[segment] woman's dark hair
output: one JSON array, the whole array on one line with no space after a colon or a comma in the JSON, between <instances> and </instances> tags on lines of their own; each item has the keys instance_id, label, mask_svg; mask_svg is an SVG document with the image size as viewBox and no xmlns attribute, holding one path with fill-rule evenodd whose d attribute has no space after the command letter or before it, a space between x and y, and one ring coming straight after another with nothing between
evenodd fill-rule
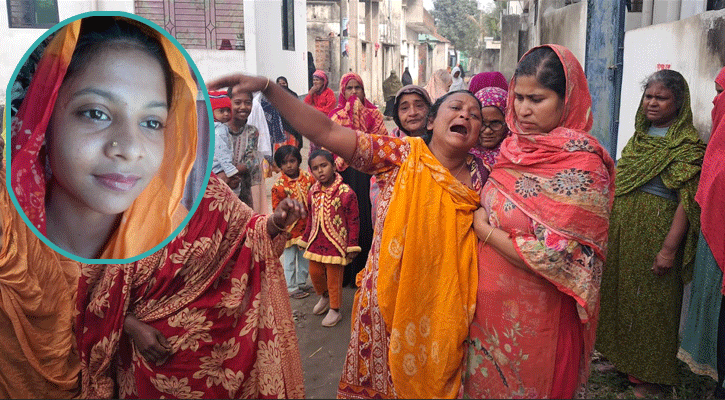
<instances>
[{"instance_id":1,"label":"woman's dark hair","mask_svg":"<svg viewBox=\"0 0 725 400\"><path fill-rule=\"evenodd\" d=\"M286 83L289 84L287 78L283 76L279 76L275 81L276 83L280 81L281 80L282 80Z\"/></svg>"},{"instance_id":2,"label":"woman's dark hair","mask_svg":"<svg viewBox=\"0 0 725 400\"><path fill-rule=\"evenodd\" d=\"M134 49L143 51L158 61L162 68L165 79L167 105L171 107L173 96L173 74L162 45L155 37L156 33L152 28L132 20L121 18L102 16L95 16L82 19L78 40L64 79L64 82L84 69L95 55L103 48L109 46L115 49Z\"/></svg>"},{"instance_id":3,"label":"woman's dark hair","mask_svg":"<svg viewBox=\"0 0 725 400\"><path fill-rule=\"evenodd\" d=\"M655 82L660 82L666 88L672 92L678 111L684 102L686 94L688 94L688 87L685 78L677 71L667 69L663 69L656 72L649 76L642 84L643 91L646 91L649 86Z\"/></svg>"},{"instance_id":4,"label":"woman's dark hair","mask_svg":"<svg viewBox=\"0 0 725 400\"><path fill-rule=\"evenodd\" d=\"M274 154L274 161L277 166L281 166L287 156L291 155L295 157L300 164L302 160L300 150L296 146L288 145L282 145Z\"/></svg>"},{"instance_id":5,"label":"woman's dark hair","mask_svg":"<svg viewBox=\"0 0 725 400\"><path fill-rule=\"evenodd\" d=\"M316 158L321 156L327 159L330 163L334 165L334 158L331 152L328 151L323 149L318 149L313 151L312 151L308 158L308 166L311 165L312 160Z\"/></svg>"},{"instance_id":6,"label":"woman's dark hair","mask_svg":"<svg viewBox=\"0 0 725 400\"><path fill-rule=\"evenodd\" d=\"M458 91L449 92L438 98L433 104L430 108L427 117L427 121L435 120L436 117L441 105L444 103L447 98L454 94L459 93L464 93L469 95L475 99L480 108L480 101L476 98L474 94L467 90L456 90ZM428 130L422 137L426 144L430 144L432 137L432 130Z\"/></svg>"},{"instance_id":7,"label":"woman's dark hair","mask_svg":"<svg viewBox=\"0 0 725 400\"><path fill-rule=\"evenodd\" d=\"M514 80L520 76L534 76L541 85L555 92L563 101L566 91L566 75L562 64L556 52L551 47L541 47L532 51L523 58L519 63L514 74Z\"/></svg>"}]
</instances>

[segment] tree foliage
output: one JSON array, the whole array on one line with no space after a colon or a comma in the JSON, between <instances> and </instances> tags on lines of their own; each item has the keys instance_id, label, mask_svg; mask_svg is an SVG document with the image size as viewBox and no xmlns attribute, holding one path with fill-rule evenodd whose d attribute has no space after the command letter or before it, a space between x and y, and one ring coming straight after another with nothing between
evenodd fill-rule
<instances>
[{"instance_id":1,"label":"tree foliage","mask_svg":"<svg viewBox=\"0 0 725 400\"><path fill-rule=\"evenodd\" d=\"M481 33L479 25L476 17L479 13L478 5L476 0L435 0L432 15L435 21L439 34L450 40L457 50L465 51L470 54L476 51Z\"/></svg>"}]
</instances>

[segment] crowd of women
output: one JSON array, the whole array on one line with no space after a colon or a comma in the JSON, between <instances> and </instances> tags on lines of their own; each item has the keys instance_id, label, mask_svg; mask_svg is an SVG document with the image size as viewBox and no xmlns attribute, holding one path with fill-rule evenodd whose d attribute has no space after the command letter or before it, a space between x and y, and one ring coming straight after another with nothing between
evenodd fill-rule
<instances>
[{"instance_id":1,"label":"crowd of women","mask_svg":"<svg viewBox=\"0 0 725 400\"><path fill-rule=\"evenodd\" d=\"M246 132L255 98L301 144L301 136L335 154L334 165L357 196L360 218L359 252L348 271L356 286L349 345L337 392L340 398L569 398L585 396L591 356L595 347L635 384L635 394L643 397L678 383L677 356L695 371L718 379L717 397L725 395L725 313L723 308L725 253L723 195L725 124L725 67L716 79L712 134L707 148L694 128L688 84L679 72L656 71L645 82L633 133L617 165L592 134L591 97L581 63L562 45L542 45L524 54L510 81L495 71L478 74L465 86L460 69L436 72L425 87L390 84L389 112L398 128L388 133L381 113L368 99L361 77L351 72L342 77L336 102L325 72L314 72L312 87L303 103L279 80L235 74L205 82L209 90L228 90L240 135ZM47 42L11 126L11 189L0 188L0 394L4 397L183 398L304 397L303 375L285 278L279 260L289 235L286 231L308 212L297 200L283 199L270 216L257 214L233 192L225 173L211 176L192 214L179 205L196 156L196 82L182 54L161 34L136 21L121 17L89 17L67 24ZM88 259L128 259L165 244L134 263L84 264L55 251L36 235L42 235L66 253ZM694 282L681 342L678 333L684 283ZM247 165L232 163L235 171L247 170Z\"/></svg>"}]
</instances>

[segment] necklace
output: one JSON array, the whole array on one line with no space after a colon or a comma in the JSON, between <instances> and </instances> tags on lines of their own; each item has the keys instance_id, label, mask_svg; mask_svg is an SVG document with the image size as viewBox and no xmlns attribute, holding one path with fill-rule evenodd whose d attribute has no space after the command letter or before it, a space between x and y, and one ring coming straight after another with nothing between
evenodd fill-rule
<instances>
[{"instance_id":1,"label":"necklace","mask_svg":"<svg viewBox=\"0 0 725 400\"><path fill-rule=\"evenodd\" d=\"M458 180L458 176L461 172L462 171L464 166L467 166L467 164L465 160L464 161L461 166L458 170L454 177L455 178Z\"/></svg>"}]
</instances>

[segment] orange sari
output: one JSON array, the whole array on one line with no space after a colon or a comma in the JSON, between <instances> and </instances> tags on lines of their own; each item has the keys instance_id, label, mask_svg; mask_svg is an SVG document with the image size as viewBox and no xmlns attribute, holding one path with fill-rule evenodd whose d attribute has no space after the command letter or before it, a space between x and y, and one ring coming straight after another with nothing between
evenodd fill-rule
<instances>
[{"instance_id":1,"label":"orange sari","mask_svg":"<svg viewBox=\"0 0 725 400\"><path fill-rule=\"evenodd\" d=\"M594 344L599 306L599 290L608 234L608 220L614 193L614 162L594 138L587 133L592 127L591 100L583 70L571 52L562 46L548 45L557 53L565 69L567 85L563 116L558 127L546 134L522 134L513 108L508 108L507 123L514 133L502 143L500 155L482 192L482 204L488 212L491 225L507 231L528 270L523 270L510 263L491 246L479 244L479 269L477 307L468 342L467 367L464 373L464 395L474 398L571 398L587 381L590 356ZM515 79L509 91L509 102L513 105Z\"/></svg>"},{"instance_id":2,"label":"orange sari","mask_svg":"<svg viewBox=\"0 0 725 400\"><path fill-rule=\"evenodd\" d=\"M0 216L1 223L0 238L0 398L73 398L79 395L78 376L80 369L80 361L75 350L75 338L73 331L74 302L80 270L78 262L63 257L44 244L27 226L11 202L5 186L0 187ZM0 181L5 182L5 166L2 162Z\"/></svg>"}]
</instances>

